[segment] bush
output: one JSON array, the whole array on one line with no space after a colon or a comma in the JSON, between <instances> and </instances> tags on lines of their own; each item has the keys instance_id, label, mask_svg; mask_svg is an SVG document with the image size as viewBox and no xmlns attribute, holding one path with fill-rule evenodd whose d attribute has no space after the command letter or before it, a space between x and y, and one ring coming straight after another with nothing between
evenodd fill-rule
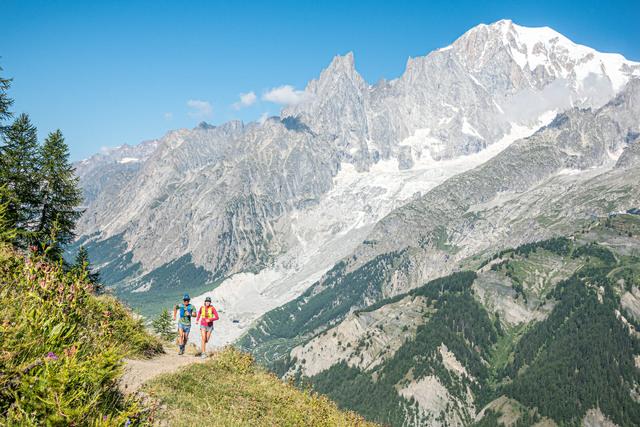
<instances>
[{"instance_id":1,"label":"bush","mask_svg":"<svg viewBox=\"0 0 640 427\"><path fill-rule=\"evenodd\" d=\"M0 248L0 364L0 425L122 425L128 421L134 424L141 422L144 417L138 402L124 397L118 390L117 382L122 372L122 360L124 356L149 355L162 351L159 341L146 333L140 320L134 320L126 309L112 297L92 295L93 285L81 280L72 272L65 272L62 266L47 263L40 257L24 258L12 249Z\"/></svg>"}]
</instances>

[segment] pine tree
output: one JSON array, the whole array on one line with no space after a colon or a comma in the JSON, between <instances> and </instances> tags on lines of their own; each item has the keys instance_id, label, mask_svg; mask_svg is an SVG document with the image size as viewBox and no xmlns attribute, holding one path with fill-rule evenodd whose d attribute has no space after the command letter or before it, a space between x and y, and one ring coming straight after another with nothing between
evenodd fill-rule
<instances>
[{"instance_id":1,"label":"pine tree","mask_svg":"<svg viewBox=\"0 0 640 427\"><path fill-rule=\"evenodd\" d=\"M0 187L0 244L9 243L13 243L16 237L16 231L13 227L13 225L7 216L10 200L11 194L4 187Z\"/></svg>"},{"instance_id":2,"label":"pine tree","mask_svg":"<svg viewBox=\"0 0 640 427\"><path fill-rule=\"evenodd\" d=\"M39 150L37 139L36 129L31 123L27 114L20 114L12 124L4 129L2 136L2 146L0 146L0 185L6 188L12 195L6 209L6 217L12 228L17 229L18 237L16 243L20 246L25 247L33 241L33 234L36 228L40 203Z\"/></svg>"},{"instance_id":3,"label":"pine tree","mask_svg":"<svg viewBox=\"0 0 640 427\"><path fill-rule=\"evenodd\" d=\"M9 109L13 103L12 99L8 97L7 92L9 88L11 83L11 79L6 79L0 76L0 134L4 128L1 123L3 122L11 117L11 113ZM2 69L0 66L0 72Z\"/></svg>"},{"instance_id":4,"label":"pine tree","mask_svg":"<svg viewBox=\"0 0 640 427\"><path fill-rule=\"evenodd\" d=\"M56 130L47 136L41 150L41 168L40 173L42 186L41 195L42 204L37 232L41 242L51 245L63 246L73 241L75 225L82 213L78 208L82 201L82 196L75 170L69 160L68 148L60 131Z\"/></svg>"},{"instance_id":5,"label":"pine tree","mask_svg":"<svg viewBox=\"0 0 640 427\"><path fill-rule=\"evenodd\" d=\"M162 312L153 320L152 325L154 331L164 339L169 341L175 338L176 334L173 322L167 308L163 308Z\"/></svg>"},{"instance_id":6,"label":"pine tree","mask_svg":"<svg viewBox=\"0 0 640 427\"><path fill-rule=\"evenodd\" d=\"M96 293L102 293L103 287L100 281L100 275L98 271L94 271L92 267L89 259L88 252L84 246L81 246L77 254L76 255L72 269L76 270L80 275L85 277L93 286Z\"/></svg>"}]
</instances>

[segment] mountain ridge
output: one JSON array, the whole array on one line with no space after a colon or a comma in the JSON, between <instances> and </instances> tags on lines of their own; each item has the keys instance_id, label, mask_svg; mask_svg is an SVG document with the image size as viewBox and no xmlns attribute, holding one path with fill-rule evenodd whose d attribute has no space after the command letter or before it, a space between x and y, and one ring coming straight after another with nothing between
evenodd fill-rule
<instances>
[{"instance_id":1,"label":"mountain ridge","mask_svg":"<svg viewBox=\"0 0 640 427\"><path fill-rule=\"evenodd\" d=\"M472 168L499 153L514 140L529 135L571 104L569 94L583 106L596 105L614 92L612 84L585 91L572 76L552 74L557 67L533 72L515 61L505 45L503 29L515 24L504 22L473 28L449 47L409 61L402 77L370 86L356 72L353 55L337 56L319 78L308 83L308 100L283 110L281 117L268 119L263 124L232 122L214 128L172 131L158 142L158 147L144 162L116 163L102 176L80 174L85 189L104 188L103 197L95 196L80 224L81 241L93 252L110 253L108 246L116 244L125 251L125 256L102 257L100 264L124 298L135 293L149 314L167 301L153 298L167 279L153 272L164 271L177 260L190 259L184 268L199 278L192 288L200 290L217 287L213 294L239 323L227 325L225 343L236 338L260 315L298 296L334 265L357 249L377 221L397 207L423 195L452 176ZM484 43L494 54L481 62L481 72L468 72L482 51L474 45ZM638 65L628 60L620 75L638 73ZM609 83L608 69L593 75ZM555 61L573 61L552 52ZM206 277L197 273L201 267L211 273ZM467 67L459 58L469 56Z\"/></svg>"}]
</instances>

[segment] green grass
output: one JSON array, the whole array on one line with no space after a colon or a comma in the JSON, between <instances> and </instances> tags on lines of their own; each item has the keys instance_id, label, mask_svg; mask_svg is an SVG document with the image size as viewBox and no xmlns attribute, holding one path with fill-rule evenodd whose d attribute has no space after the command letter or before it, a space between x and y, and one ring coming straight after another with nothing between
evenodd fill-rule
<instances>
[{"instance_id":1,"label":"green grass","mask_svg":"<svg viewBox=\"0 0 640 427\"><path fill-rule=\"evenodd\" d=\"M220 426L266 425L279 426L373 426L354 413L339 410L335 404L319 394L309 391L302 391L291 385L284 383L272 374L255 364L250 355L228 347L203 364L194 364L176 373L160 376L150 382L143 388L152 398L157 399L161 409L156 416L171 426L189 426L211 423Z\"/></svg>"},{"instance_id":2,"label":"green grass","mask_svg":"<svg viewBox=\"0 0 640 427\"><path fill-rule=\"evenodd\" d=\"M94 296L92 286L74 273L65 271L61 266L50 264L38 256L27 257L9 247L0 247L0 367L0 425L41 426L91 425L110 426L123 425L127 419L134 425L144 423L146 418L144 410L137 401L124 397L118 389L117 383L122 373L122 357L148 357L162 350L160 342L146 332L141 321L134 319L126 308L111 296Z\"/></svg>"},{"instance_id":3,"label":"green grass","mask_svg":"<svg viewBox=\"0 0 640 427\"><path fill-rule=\"evenodd\" d=\"M502 381L501 376L502 372L508 364L512 362L513 358L513 352L517 344L526 331L527 327L527 323L522 323L504 330L503 334L498 336L498 340L497 341L491 350L490 357L488 361L491 368L489 378L489 384L492 386L496 386L498 381Z\"/></svg>"}]
</instances>

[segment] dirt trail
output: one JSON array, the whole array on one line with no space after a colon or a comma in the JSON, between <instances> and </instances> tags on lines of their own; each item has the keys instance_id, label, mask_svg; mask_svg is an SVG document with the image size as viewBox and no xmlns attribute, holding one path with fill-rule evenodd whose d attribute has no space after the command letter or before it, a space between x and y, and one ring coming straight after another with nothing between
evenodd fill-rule
<instances>
[{"instance_id":1,"label":"dirt trail","mask_svg":"<svg viewBox=\"0 0 640 427\"><path fill-rule=\"evenodd\" d=\"M173 372L184 366L196 363L201 363L207 360L195 355L195 351L187 351L187 354L181 356L177 354L177 349L171 348L164 348L167 353L150 359L143 360L129 359L125 359L125 371L120 383L121 390L125 393L135 393L144 383L161 374Z\"/></svg>"}]
</instances>

